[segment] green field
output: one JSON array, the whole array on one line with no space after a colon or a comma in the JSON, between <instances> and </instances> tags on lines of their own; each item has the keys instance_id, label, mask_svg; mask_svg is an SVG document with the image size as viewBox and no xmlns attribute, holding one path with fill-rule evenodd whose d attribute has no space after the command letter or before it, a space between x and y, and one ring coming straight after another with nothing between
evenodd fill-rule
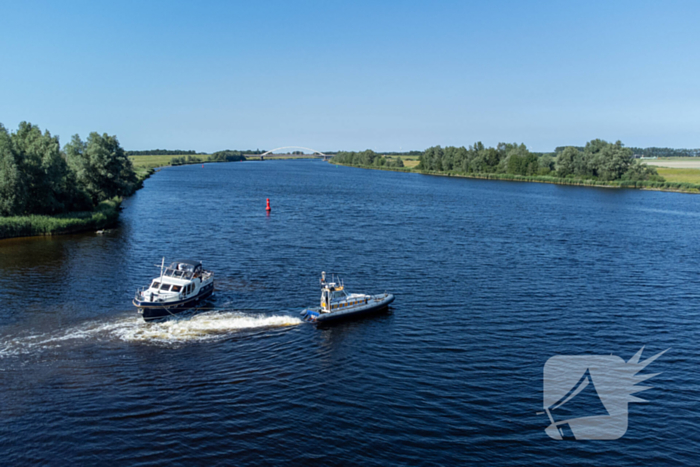
<instances>
[{"instance_id":1,"label":"green field","mask_svg":"<svg viewBox=\"0 0 700 467\"><path fill-rule=\"evenodd\" d=\"M400 157L404 163L404 167L408 168L412 168L416 167L419 163L419 157L421 156L385 156L388 161L390 161L398 157Z\"/></svg>"},{"instance_id":2,"label":"green field","mask_svg":"<svg viewBox=\"0 0 700 467\"><path fill-rule=\"evenodd\" d=\"M135 168L154 168L166 166L169 166L172 159L176 157L185 157L188 155L149 155L145 156L129 156L129 158L132 162ZM205 160L210 156L208 155L197 155L196 157Z\"/></svg>"},{"instance_id":3,"label":"green field","mask_svg":"<svg viewBox=\"0 0 700 467\"><path fill-rule=\"evenodd\" d=\"M656 167L658 172L666 181L670 182L687 183L700 184L700 169L692 168L678 168Z\"/></svg>"},{"instance_id":4,"label":"green field","mask_svg":"<svg viewBox=\"0 0 700 467\"><path fill-rule=\"evenodd\" d=\"M696 162L700 161L700 158L696 157L658 157L660 158L652 159L642 159L639 161L647 163L653 161L677 161L681 162L688 161L692 161Z\"/></svg>"},{"instance_id":5,"label":"green field","mask_svg":"<svg viewBox=\"0 0 700 467\"><path fill-rule=\"evenodd\" d=\"M134 156L128 156L134 165L134 168L155 168L159 167L170 166L170 161L174 158L187 157L188 155L185 154L181 155L156 155ZM308 155L299 155L281 154L279 155L272 154L264 156L265 160L303 159L316 158ZM200 163L206 163L209 156L208 154L198 154L200 155L192 156L202 160ZM249 160L253 161L260 160L259 156L254 155L247 158Z\"/></svg>"}]
</instances>

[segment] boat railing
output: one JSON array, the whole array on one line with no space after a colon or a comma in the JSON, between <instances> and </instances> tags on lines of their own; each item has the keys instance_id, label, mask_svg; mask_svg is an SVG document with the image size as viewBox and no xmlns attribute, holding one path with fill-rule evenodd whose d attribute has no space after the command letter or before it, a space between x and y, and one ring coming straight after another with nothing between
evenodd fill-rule
<instances>
[{"instance_id":1,"label":"boat railing","mask_svg":"<svg viewBox=\"0 0 700 467\"><path fill-rule=\"evenodd\" d=\"M141 287L137 289L135 296L135 299L140 301L144 301L145 298L144 293L150 286L144 286L146 287Z\"/></svg>"},{"instance_id":2,"label":"boat railing","mask_svg":"<svg viewBox=\"0 0 700 467\"><path fill-rule=\"evenodd\" d=\"M344 288L344 282L338 274L333 273L329 273L328 277L324 275L320 280L321 286L322 288L329 287Z\"/></svg>"}]
</instances>

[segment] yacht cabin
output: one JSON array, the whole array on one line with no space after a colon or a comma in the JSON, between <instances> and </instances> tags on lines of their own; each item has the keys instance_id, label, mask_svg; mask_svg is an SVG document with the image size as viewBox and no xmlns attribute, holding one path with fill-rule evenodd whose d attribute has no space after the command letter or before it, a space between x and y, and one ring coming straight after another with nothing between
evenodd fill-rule
<instances>
[{"instance_id":1,"label":"yacht cabin","mask_svg":"<svg viewBox=\"0 0 700 467\"><path fill-rule=\"evenodd\" d=\"M189 260L180 260L172 263L165 269L160 277L154 279L144 294L149 302L180 300L196 295L202 283L208 280L211 273L203 270L201 262Z\"/></svg>"}]
</instances>

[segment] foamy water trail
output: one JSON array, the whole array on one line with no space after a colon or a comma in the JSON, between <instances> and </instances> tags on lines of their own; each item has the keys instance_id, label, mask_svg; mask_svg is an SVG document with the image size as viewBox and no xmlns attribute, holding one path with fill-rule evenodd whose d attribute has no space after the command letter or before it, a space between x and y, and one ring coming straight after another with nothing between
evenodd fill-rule
<instances>
[{"instance_id":1,"label":"foamy water trail","mask_svg":"<svg viewBox=\"0 0 700 467\"><path fill-rule=\"evenodd\" d=\"M217 339L237 330L266 327L274 327L293 326L303 323L301 319L285 315L254 315L232 312L207 312L183 319L174 319L152 323L144 323L140 318L132 320L110 330L111 335L125 341L150 341L168 343Z\"/></svg>"},{"instance_id":2,"label":"foamy water trail","mask_svg":"<svg viewBox=\"0 0 700 467\"><path fill-rule=\"evenodd\" d=\"M255 328L295 326L304 322L300 318L287 315L256 315L227 311L214 311L191 316L179 317L159 322L145 323L138 315L106 322L88 323L53 333L44 333L15 337L8 337L0 339L0 358L14 355L58 348L70 341L89 340L118 340L126 342L135 342L165 344L172 344L222 339L236 331Z\"/></svg>"}]
</instances>

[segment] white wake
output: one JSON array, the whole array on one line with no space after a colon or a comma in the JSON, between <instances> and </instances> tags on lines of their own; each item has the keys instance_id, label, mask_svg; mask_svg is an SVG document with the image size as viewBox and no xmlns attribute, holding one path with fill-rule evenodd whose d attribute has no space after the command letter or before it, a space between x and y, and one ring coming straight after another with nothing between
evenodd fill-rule
<instances>
[{"instance_id":1,"label":"white wake","mask_svg":"<svg viewBox=\"0 0 700 467\"><path fill-rule=\"evenodd\" d=\"M159 322L144 323L141 318L126 320L110 330L111 335L125 341L157 341L166 343L208 340L219 338L236 331L246 329L266 327L274 327L293 326L303 323L301 319L295 317L283 315L272 316L268 315L254 315L232 312L208 312L185 318L170 319Z\"/></svg>"},{"instance_id":2,"label":"white wake","mask_svg":"<svg viewBox=\"0 0 700 467\"><path fill-rule=\"evenodd\" d=\"M256 328L268 328L292 326L303 324L302 320L293 316L281 315L248 314L234 311L211 311L190 316L176 317L164 321L147 323L137 316L132 316L105 322L94 322L86 323L57 332L33 334L16 337L7 336L0 338L0 358L7 356L59 348L73 341L99 340L167 344L172 344L222 339L237 331Z\"/></svg>"}]
</instances>

